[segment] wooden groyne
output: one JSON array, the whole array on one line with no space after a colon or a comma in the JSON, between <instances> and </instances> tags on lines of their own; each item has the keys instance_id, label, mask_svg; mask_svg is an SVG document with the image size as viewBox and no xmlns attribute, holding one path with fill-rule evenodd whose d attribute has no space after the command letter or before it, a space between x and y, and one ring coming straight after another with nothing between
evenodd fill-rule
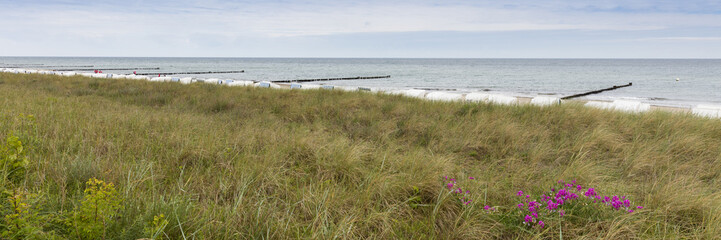
<instances>
[{"instance_id":1,"label":"wooden groyne","mask_svg":"<svg viewBox=\"0 0 721 240\"><path fill-rule=\"evenodd\" d=\"M30 66L40 66L45 64L38 64L32 63L28 64L12 63L6 63L8 64L3 63L3 65L8 65L23 66L25 67ZM2 66L4 67L6 66Z\"/></svg>"},{"instance_id":2,"label":"wooden groyne","mask_svg":"<svg viewBox=\"0 0 721 240\"><path fill-rule=\"evenodd\" d=\"M81 66L53 66L35 65L17 65L15 66L0 66L0 67L5 68L30 68L28 67L35 68L48 68L65 67L84 67L82 68L90 67L94 67L93 65Z\"/></svg>"},{"instance_id":3,"label":"wooden groyne","mask_svg":"<svg viewBox=\"0 0 721 240\"><path fill-rule=\"evenodd\" d=\"M589 95L593 94L597 94L606 91L618 89L620 88L632 86L632 83L629 83L625 85L615 86L608 88L598 90L594 91L587 92L564 97L560 98L564 100L575 98Z\"/></svg>"},{"instance_id":4,"label":"wooden groyne","mask_svg":"<svg viewBox=\"0 0 721 240\"><path fill-rule=\"evenodd\" d=\"M281 83L302 82L306 82L325 81L346 80L353 80L370 79L374 79L389 78L392 76L388 75L384 75L386 76L360 76L356 77L336 78L328 78L308 79L284 80L278 80L272 81L270 82Z\"/></svg>"},{"instance_id":5,"label":"wooden groyne","mask_svg":"<svg viewBox=\"0 0 721 240\"><path fill-rule=\"evenodd\" d=\"M188 72L175 72L155 73L136 73L136 75L172 75L191 74L212 74L231 73L244 73L244 70L239 70L237 71L208 71Z\"/></svg>"},{"instance_id":6,"label":"wooden groyne","mask_svg":"<svg viewBox=\"0 0 721 240\"><path fill-rule=\"evenodd\" d=\"M51 70L58 71L85 71L104 70L157 70L161 69L158 67L154 67L156 68L99 68L89 69L85 68L71 69L53 69Z\"/></svg>"}]
</instances>

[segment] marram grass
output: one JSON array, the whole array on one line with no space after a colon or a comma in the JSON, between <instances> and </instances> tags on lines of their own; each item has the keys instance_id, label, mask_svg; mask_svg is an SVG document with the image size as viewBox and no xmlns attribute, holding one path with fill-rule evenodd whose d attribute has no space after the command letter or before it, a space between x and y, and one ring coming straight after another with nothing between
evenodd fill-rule
<instances>
[{"instance_id":1,"label":"marram grass","mask_svg":"<svg viewBox=\"0 0 721 240\"><path fill-rule=\"evenodd\" d=\"M21 140L27 162L20 175L3 167L0 232L8 232L7 239L24 237L86 239L102 237L108 239L247 239L252 238L281 239L399 239L599 239L663 238L714 239L721 235L721 121L665 112L629 114L586 108L576 104L546 107L432 102L390 95L320 90L298 91L194 84L156 83L142 81L32 75L0 74L0 145L5 146L10 135ZM564 217L545 220L543 228L528 226L518 208L518 190L536 196L547 192L560 180L576 180L580 185L593 187L601 194L625 196L644 208L630 213L587 205L567 210ZM468 191L461 200L446 187L445 175L471 181L463 184ZM112 185L114 191L88 191L91 178ZM92 210L109 211L113 214L95 217ZM26 208L12 208L17 201L28 204ZM76 226L84 226L93 231L83 232ZM72 218L83 212L86 218Z\"/></svg>"}]
</instances>

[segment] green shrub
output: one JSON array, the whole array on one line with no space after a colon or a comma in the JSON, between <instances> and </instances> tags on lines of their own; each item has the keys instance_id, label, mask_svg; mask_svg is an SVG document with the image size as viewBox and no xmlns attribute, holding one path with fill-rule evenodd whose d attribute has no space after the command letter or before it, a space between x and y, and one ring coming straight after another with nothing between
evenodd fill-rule
<instances>
[{"instance_id":1,"label":"green shrub","mask_svg":"<svg viewBox=\"0 0 721 240\"><path fill-rule=\"evenodd\" d=\"M5 214L3 218L3 224L0 232L0 236L3 239L48 239L54 237L54 234L50 234L44 233L42 227L45 217L38 215L37 211L34 211L32 203L36 202L39 197L35 194L31 194L26 191L17 189L12 192L4 191L2 195L7 200L3 206L3 211ZM9 208L7 211L5 207Z\"/></svg>"},{"instance_id":2,"label":"green shrub","mask_svg":"<svg viewBox=\"0 0 721 240\"><path fill-rule=\"evenodd\" d=\"M121 200L118 195L117 191L112 183L105 183L104 181L92 178L86 182L85 196L79 207L76 207L72 214L66 223L72 228L72 233L79 239L106 239L106 230L116 216L122 207Z\"/></svg>"},{"instance_id":3,"label":"green shrub","mask_svg":"<svg viewBox=\"0 0 721 240\"><path fill-rule=\"evenodd\" d=\"M150 239L160 240L163 239L164 230L165 228L169 223L170 222L166 219L164 214L160 214L153 217L153 221L148 224L149 225L145 227L144 231L146 236L149 236Z\"/></svg>"},{"instance_id":4,"label":"green shrub","mask_svg":"<svg viewBox=\"0 0 721 240\"><path fill-rule=\"evenodd\" d=\"M6 138L5 144L0 145L0 165L3 176L3 180L9 180L14 181L21 179L25 172L28 162L26 155L26 151L22 143L19 138L11 134Z\"/></svg>"}]
</instances>

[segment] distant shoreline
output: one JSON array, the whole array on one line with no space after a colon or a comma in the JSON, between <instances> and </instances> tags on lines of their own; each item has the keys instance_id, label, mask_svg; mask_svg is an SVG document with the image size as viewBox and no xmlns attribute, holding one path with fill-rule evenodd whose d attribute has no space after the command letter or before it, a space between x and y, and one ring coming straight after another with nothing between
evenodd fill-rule
<instances>
[{"instance_id":1,"label":"distant shoreline","mask_svg":"<svg viewBox=\"0 0 721 240\"><path fill-rule=\"evenodd\" d=\"M391 91L382 89L376 89L357 87L351 87L337 86L338 89L346 91L370 91L388 94L405 95L411 97L422 98L431 101L454 101L477 102L486 102L504 105L511 105L515 104L524 105L533 105L546 106L568 102L573 102L582 104L588 107L592 107L636 113L651 111L661 111L684 114L688 114L692 113L704 117L721 118L721 106L709 105L713 109L702 109L665 106L643 103L636 101L625 101L618 103L615 101L602 101L581 99L563 100L555 96L542 96L530 97L506 95L494 93L477 92L469 93L456 93L440 91L412 90L412 89ZM101 74L83 74L83 76L95 78L111 78L115 80L131 79L140 80L168 82L176 81L187 84L195 82L207 83L232 86L245 86L268 87L274 85L278 88L290 89L297 88L301 89L306 88L326 88L323 86L329 86L334 89L333 85L302 84L296 83L249 82L240 84L233 84L237 81L228 80L184 78L188 82L181 82L179 77L154 77L131 75L115 75L111 73L103 73ZM0 69L5 73L26 74L61 75L66 73L33 69L29 70L23 69L21 73L16 69ZM75 76L74 72L73 74L69 76Z\"/></svg>"},{"instance_id":2,"label":"distant shoreline","mask_svg":"<svg viewBox=\"0 0 721 240\"><path fill-rule=\"evenodd\" d=\"M149 71L137 70L139 74L159 72L188 72L246 70L238 74L215 74L181 75L175 77L214 78L222 80L233 80L270 81L292 79L311 79L344 78L360 76L393 76L388 79L317 82L328 85L382 89L388 91L406 89L426 89L459 93L484 92L522 97L530 97L551 95L560 97L632 82L635 86L625 89L584 97L587 101L609 101L620 100L639 101L657 106L680 108L692 108L700 104L721 105L721 97L713 89L721 89L718 78L721 74L721 60L711 59L655 59L541 58L277 58L273 57L257 58L124 57L0 57L0 68L16 64L26 64L36 66L93 66L97 68L158 68L159 70ZM131 74L133 70L125 71L104 71L116 74Z\"/></svg>"}]
</instances>

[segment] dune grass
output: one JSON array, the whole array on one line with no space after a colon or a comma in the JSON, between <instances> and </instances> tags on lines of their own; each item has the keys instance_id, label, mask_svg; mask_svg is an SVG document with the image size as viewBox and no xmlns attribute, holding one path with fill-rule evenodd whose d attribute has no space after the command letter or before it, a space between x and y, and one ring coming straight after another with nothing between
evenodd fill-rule
<instances>
[{"instance_id":1,"label":"dune grass","mask_svg":"<svg viewBox=\"0 0 721 240\"><path fill-rule=\"evenodd\" d=\"M140 81L0 73L0 146L12 135L21 139L29 162L19 176L10 176L4 166L2 215L13 214L11 196L26 194L29 217L22 223L34 233L17 233L13 237L34 236L77 239L90 238L68 222L74 212L86 207L88 180L94 178L113 184L122 208L102 219L102 237L112 239L159 238L174 239L320 238L441 239L520 239L533 238L564 239L695 238L713 239L721 235L721 121L663 112L628 114L587 108L574 104L546 107L434 102L389 95L321 90L298 91L196 84L157 83ZM592 186L602 195L625 195L644 208L631 213L580 205L561 219L546 222L544 228L527 226L518 208L518 191L540 195L561 180L575 180L585 186ZM467 205L446 188L444 176L456 178L470 191ZM0 231L12 229L9 218L3 218Z\"/></svg>"}]
</instances>

